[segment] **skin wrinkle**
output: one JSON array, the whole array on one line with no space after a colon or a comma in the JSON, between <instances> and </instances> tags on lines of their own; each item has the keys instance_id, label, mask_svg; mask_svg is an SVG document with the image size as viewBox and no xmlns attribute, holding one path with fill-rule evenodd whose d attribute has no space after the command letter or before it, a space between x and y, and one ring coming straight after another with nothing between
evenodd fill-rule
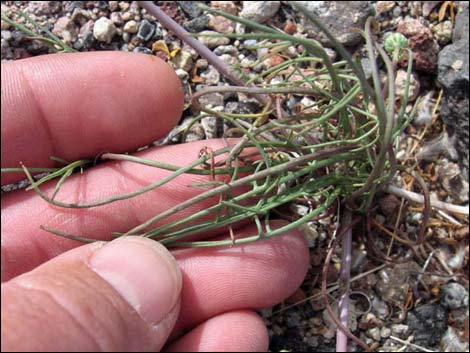
<instances>
[{"instance_id":1,"label":"skin wrinkle","mask_svg":"<svg viewBox=\"0 0 470 353\"><path fill-rule=\"evenodd\" d=\"M37 316L43 316L43 317L47 316L47 311L41 306L34 306L34 302L32 300L31 296L27 295L24 295L21 302L20 301L20 306L16 305L13 307L13 311L22 315L27 318ZM10 333L13 333L12 339L16 341L17 333L21 330L19 330L14 326L19 322L13 321L12 329L7 331ZM24 290L22 287L17 285L18 284L13 284L12 287L8 287L14 291L15 291L14 287L18 288L20 292ZM25 309L29 307L34 307L35 309L34 311ZM7 293L8 288L4 292L2 287L2 296ZM10 309L12 308L7 305L4 310ZM29 288L24 289L29 293ZM63 328L63 326L57 328L59 330ZM6 326L2 325L2 329ZM45 313L42 315L40 314ZM43 336L39 337L42 338Z\"/></svg>"},{"instance_id":2,"label":"skin wrinkle","mask_svg":"<svg viewBox=\"0 0 470 353\"><path fill-rule=\"evenodd\" d=\"M29 80L28 76L25 72L23 68L20 68L20 74L29 91L34 103L37 113L38 111L37 117L47 134L49 143L49 156L56 156L56 142L53 134L50 128L49 122L46 117L44 113L43 108Z\"/></svg>"},{"instance_id":3,"label":"skin wrinkle","mask_svg":"<svg viewBox=\"0 0 470 353\"><path fill-rule=\"evenodd\" d=\"M227 310L235 310L247 308L261 308L273 305L294 292L296 287L288 286L290 292L283 292L278 289L286 286L279 283L286 280L295 281L297 287L306 274L308 255L299 257L306 261L302 266L305 272L277 274L273 269L292 259L294 255L299 258L294 251L299 251L301 245L298 241L292 242L286 238L280 247L267 245L267 243L276 244L275 239L264 240L264 246L256 245L223 249L218 251L203 249L192 252L186 249L174 251L174 255L179 261L182 270L184 281L183 305L187 310L182 311L176 327L176 333L185 332L206 319L219 314ZM211 281L205 275L204 268L212 268L213 274L212 278L223 278L227 272L232 273L230 281ZM262 288L256 288L260 272L274 275L262 281ZM269 297L261 297L252 293L274 293ZM219 263L218 258L224 258L224 264L223 268L213 265ZM249 259L251 265L245 266L246 262L242 259ZM230 293L221 296L214 293ZM251 232L245 231L246 235L253 233L253 228ZM237 267L237 272L230 272ZM251 298L247 303L247 296ZM274 226L278 222L272 222ZM251 262L257 259L255 263Z\"/></svg>"},{"instance_id":4,"label":"skin wrinkle","mask_svg":"<svg viewBox=\"0 0 470 353\"><path fill-rule=\"evenodd\" d=\"M95 347L99 347L100 351L103 351L104 348L97 340L75 316L71 312L71 311L61 304L54 295L46 290L39 288L33 286L27 285L21 281L16 281L13 285L20 289L28 292L28 294L23 296L25 298L29 298L34 297L34 293L30 292L36 292L49 298L55 307L54 312L58 309L68 317L70 322L86 336L89 338L89 342L91 342Z\"/></svg>"},{"instance_id":5,"label":"skin wrinkle","mask_svg":"<svg viewBox=\"0 0 470 353\"><path fill-rule=\"evenodd\" d=\"M130 307L127 303L112 287L96 274L88 267L87 271L93 272L94 277L104 284L104 286L100 285L96 287L91 285L90 281L85 281L80 277L76 275L73 276L75 283L79 283L80 292L87 291L100 294L97 298L102 298L106 304L110 304L111 314L107 313L104 317L104 321L99 321L100 317L96 310L92 310L92 307L83 307L79 309L78 315L74 317L83 329L92 336L94 342L98 342L98 346L102 352L112 350L114 345L129 341L122 338L123 334L129 332L129 327L128 323L135 318L141 321L147 328L148 326L136 311ZM117 325L121 328L118 333L113 336L113 332L111 332L107 329L109 325L107 325L106 320L111 319L115 323L116 315L120 318L123 325ZM90 320L85 318L85 323L80 322L79 318L84 315L91 315L95 318L90 322L98 322L98 325L93 326L93 330L88 329L87 324ZM67 309L71 305L61 305L60 297L56 297L51 293L52 297L57 304L73 316L75 315ZM126 311L129 310L131 312L126 312L127 320L123 318L122 308L118 309L118 304L121 299L126 305ZM53 277L52 279L55 283L60 285L59 278ZM106 293L106 288L114 293L110 297L110 293ZM72 300L69 304L74 305L76 301ZM102 337L108 338L104 341L98 338ZM88 260L92 255L92 251L87 257ZM116 330L115 324L111 327ZM85 260L85 266L89 262ZM87 279L91 277L84 277ZM120 300L114 300L118 298Z\"/></svg>"},{"instance_id":6,"label":"skin wrinkle","mask_svg":"<svg viewBox=\"0 0 470 353\"><path fill-rule=\"evenodd\" d=\"M114 313L118 316L120 325L116 325L125 329L120 330L118 335L121 339L123 334L127 334L129 330L125 330L127 320L124 318L123 313L119 309L116 304L118 304L113 300L107 302L109 305L110 303ZM113 333L105 322L103 322L98 326L106 332L106 337L110 337L112 342L114 343ZM94 287L91 289L98 293L101 297L106 298L107 296L100 285L99 287ZM90 287L86 281L84 281L80 278L76 278L76 280L84 284L85 286ZM91 269L88 263L89 258L90 260L91 254L84 263ZM106 350L110 351L110 347L103 347L102 351ZM99 320L101 318L98 316L94 316ZM98 336L98 337L102 337L101 332ZM133 312L140 317L136 311ZM101 245L105 245L104 241Z\"/></svg>"}]
</instances>

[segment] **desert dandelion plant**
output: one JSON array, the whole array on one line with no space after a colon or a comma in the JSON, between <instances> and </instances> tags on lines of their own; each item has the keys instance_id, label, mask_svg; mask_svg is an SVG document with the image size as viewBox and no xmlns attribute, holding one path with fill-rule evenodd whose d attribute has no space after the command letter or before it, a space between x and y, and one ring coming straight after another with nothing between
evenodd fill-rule
<instances>
[{"instance_id":1,"label":"desert dandelion plant","mask_svg":"<svg viewBox=\"0 0 470 353\"><path fill-rule=\"evenodd\" d=\"M168 176L140 189L126 194L114 195L87 203L67 203L60 200L60 189L71 175L95 164L95 159L65 162L61 168L47 169L12 166L1 172L24 171L31 184L27 190L34 190L43 199L53 205L66 208L91 208L139 196L149 191L165 186L179 176L187 173L207 176L205 182L187 186L201 189L198 194L124 232L112 232L113 237L136 235L152 238L168 246L202 247L240 244L278 235L318 218L331 214L339 202L365 214L379 186L388 182L397 169L394 154L394 145L401 132L410 122L417 107L406 113L407 95L397 102L395 95L394 76L397 57L394 52L408 50L402 38L394 36L391 44L387 41L385 50L376 41L372 32L372 19L368 20L363 33L372 70L372 80L367 80L362 67L313 14L307 12L301 5L292 4L324 32L342 59L333 62L321 44L316 40L292 36L281 31L206 7L204 10L240 23L251 29L251 33L224 35L230 38L245 39L254 38L259 40L259 47L283 49L292 46L302 46L305 50L259 73L243 85L241 78L236 78L236 86L208 87L194 93L191 102L194 109L200 112L180 133L186 133L191 126L205 117L213 116L231 127L223 137L226 146L215 151L207 148L195 152L194 162L181 166L144 159L126 154L105 153L97 157L100 161L122 160L171 171ZM233 92L255 97L264 104L262 111L255 114L236 114L219 111L203 105L201 97L214 92ZM235 237L231 228L236 222L251 219L257 226L258 234L243 238ZM229 229L232 238L225 240L210 240L190 241L187 237L220 228ZM169 217L209 198L215 198L219 201L204 210L168 222ZM285 103L290 96L308 97L312 103L296 111L289 111ZM95 241L88 234L67 234L61 230L40 226L46 231L80 241ZM286 215L286 206L296 203L309 204L309 211L302 215ZM271 229L269 220L279 216L287 217L290 222L281 228ZM383 86L374 53L379 52L379 60L385 64L387 83ZM41 191L42 183L56 181L56 186L51 196ZM31 173L48 171L50 173L35 181ZM408 90L411 72L410 60L406 85ZM229 137L240 137L234 145ZM194 39L189 34L179 33L184 37Z\"/></svg>"}]
</instances>

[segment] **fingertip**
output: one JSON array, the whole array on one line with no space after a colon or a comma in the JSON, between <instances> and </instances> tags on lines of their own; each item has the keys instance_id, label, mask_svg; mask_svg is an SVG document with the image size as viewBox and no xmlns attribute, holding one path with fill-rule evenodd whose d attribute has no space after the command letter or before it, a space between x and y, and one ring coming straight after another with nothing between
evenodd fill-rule
<instances>
[{"instance_id":1,"label":"fingertip","mask_svg":"<svg viewBox=\"0 0 470 353\"><path fill-rule=\"evenodd\" d=\"M112 52L93 52L91 53L53 54L2 64L2 96L2 167L17 167L20 160L28 167L48 167L54 164L48 159L52 155L68 160L92 157L103 151L126 152L136 149L162 137L176 125L182 113L184 98L182 86L173 69L165 62L154 56L134 53ZM2 176L2 184L18 180L21 174Z\"/></svg>"},{"instance_id":2,"label":"fingertip","mask_svg":"<svg viewBox=\"0 0 470 353\"><path fill-rule=\"evenodd\" d=\"M255 312L248 310L239 310L225 313L224 313L209 319L197 326L185 335L173 342L164 349L164 351L175 352L223 352L227 351L236 352L254 352L267 351L269 346L269 338L266 326L261 318Z\"/></svg>"}]
</instances>

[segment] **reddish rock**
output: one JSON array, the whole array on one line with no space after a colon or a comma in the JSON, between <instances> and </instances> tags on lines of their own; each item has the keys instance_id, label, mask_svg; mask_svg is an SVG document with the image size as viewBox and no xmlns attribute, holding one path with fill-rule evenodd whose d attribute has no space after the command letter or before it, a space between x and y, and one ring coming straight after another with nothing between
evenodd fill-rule
<instances>
[{"instance_id":1,"label":"reddish rock","mask_svg":"<svg viewBox=\"0 0 470 353\"><path fill-rule=\"evenodd\" d=\"M265 63L266 68L270 68L280 64L284 62L285 60L284 58L278 55L273 55L266 59L264 63Z\"/></svg>"},{"instance_id":2,"label":"reddish rock","mask_svg":"<svg viewBox=\"0 0 470 353\"><path fill-rule=\"evenodd\" d=\"M407 37L409 42L409 46L413 54L413 66L416 70L431 73L436 71L439 49L439 45L433 37L433 34L431 30L423 25L419 20L413 19L409 19L400 23L397 28L397 32L401 33ZM406 55L400 64L405 68L407 64L407 57Z\"/></svg>"},{"instance_id":3,"label":"reddish rock","mask_svg":"<svg viewBox=\"0 0 470 353\"><path fill-rule=\"evenodd\" d=\"M208 27L220 33L226 34L230 34L234 32L234 22L222 16L214 16L210 18Z\"/></svg>"},{"instance_id":4,"label":"reddish rock","mask_svg":"<svg viewBox=\"0 0 470 353\"><path fill-rule=\"evenodd\" d=\"M295 33L297 29L297 27L295 23L288 21L290 22L287 22L283 29L285 33L290 34L292 34L291 35Z\"/></svg>"}]
</instances>

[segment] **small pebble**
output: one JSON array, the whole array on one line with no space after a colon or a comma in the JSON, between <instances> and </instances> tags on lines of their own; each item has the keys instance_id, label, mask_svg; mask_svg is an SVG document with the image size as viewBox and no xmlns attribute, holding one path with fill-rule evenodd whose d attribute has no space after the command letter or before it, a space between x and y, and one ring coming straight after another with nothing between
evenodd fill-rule
<instances>
[{"instance_id":1,"label":"small pebble","mask_svg":"<svg viewBox=\"0 0 470 353\"><path fill-rule=\"evenodd\" d=\"M243 46L248 49L253 50L255 49L249 47L255 47L258 43L258 40L254 39L248 39L243 41Z\"/></svg>"},{"instance_id":2,"label":"small pebble","mask_svg":"<svg viewBox=\"0 0 470 353\"><path fill-rule=\"evenodd\" d=\"M182 142L190 142L202 140L205 138L204 130L201 124L199 123L195 123L190 129L186 135L184 141Z\"/></svg>"},{"instance_id":3,"label":"small pebble","mask_svg":"<svg viewBox=\"0 0 470 353\"><path fill-rule=\"evenodd\" d=\"M230 39L225 37L215 37L205 36L206 34L215 35L219 35L217 32L213 31L203 31L199 34L203 35L198 37L199 41L206 46L210 48L214 48L218 46L224 45L228 45L230 43Z\"/></svg>"},{"instance_id":4,"label":"small pebble","mask_svg":"<svg viewBox=\"0 0 470 353\"><path fill-rule=\"evenodd\" d=\"M28 4L28 10L30 14L41 15L49 15L57 13L61 10L61 1L29 1ZM2 13L3 15L3 10Z\"/></svg>"},{"instance_id":5,"label":"small pebble","mask_svg":"<svg viewBox=\"0 0 470 353\"><path fill-rule=\"evenodd\" d=\"M179 68L175 70L176 75L181 79L185 79L185 78L189 77L189 76L188 72L180 68Z\"/></svg>"},{"instance_id":6,"label":"small pebble","mask_svg":"<svg viewBox=\"0 0 470 353\"><path fill-rule=\"evenodd\" d=\"M205 59L198 59L195 64L198 69L206 69L208 66L208 61Z\"/></svg>"},{"instance_id":7,"label":"small pebble","mask_svg":"<svg viewBox=\"0 0 470 353\"><path fill-rule=\"evenodd\" d=\"M382 327L380 331L380 335L382 338L386 338L390 337L391 333L392 332L390 328L383 326L385 327Z\"/></svg>"},{"instance_id":8,"label":"small pebble","mask_svg":"<svg viewBox=\"0 0 470 353\"><path fill-rule=\"evenodd\" d=\"M110 18L113 23L118 26L121 26L124 22L122 18L120 13L118 12L113 12L110 14Z\"/></svg>"},{"instance_id":9,"label":"small pebble","mask_svg":"<svg viewBox=\"0 0 470 353\"><path fill-rule=\"evenodd\" d=\"M63 16L58 19L55 24L52 32L57 35L63 39L64 43L69 44L70 44L77 39L77 29L75 24L69 17L65 16Z\"/></svg>"},{"instance_id":10,"label":"small pebble","mask_svg":"<svg viewBox=\"0 0 470 353\"><path fill-rule=\"evenodd\" d=\"M216 138L218 135L218 131L220 126L221 120L214 116L208 116L201 119L201 124L204 130L206 138L209 139ZM213 108L212 109L216 111L220 111L224 108L220 106Z\"/></svg>"},{"instance_id":11,"label":"small pebble","mask_svg":"<svg viewBox=\"0 0 470 353\"><path fill-rule=\"evenodd\" d=\"M297 27L296 24L290 21L288 21L285 25L283 29L284 32L291 35L295 33L297 31Z\"/></svg>"},{"instance_id":12,"label":"small pebble","mask_svg":"<svg viewBox=\"0 0 470 353\"><path fill-rule=\"evenodd\" d=\"M198 17L201 13L201 9L198 7L196 2L194 1L178 1L177 3L182 9L190 18L194 18Z\"/></svg>"},{"instance_id":13,"label":"small pebble","mask_svg":"<svg viewBox=\"0 0 470 353\"><path fill-rule=\"evenodd\" d=\"M11 40L12 39L12 35L11 31L6 30L2 30L1 33L1 38L7 41Z\"/></svg>"},{"instance_id":14,"label":"small pebble","mask_svg":"<svg viewBox=\"0 0 470 353\"><path fill-rule=\"evenodd\" d=\"M366 334L371 338L376 341L380 341L381 339L380 328L376 327L375 327L368 330L367 330Z\"/></svg>"},{"instance_id":15,"label":"small pebble","mask_svg":"<svg viewBox=\"0 0 470 353\"><path fill-rule=\"evenodd\" d=\"M135 16L131 15L133 14L129 12L125 12L123 13L122 13L121 17L123 21L130 21Z\"/></svg>"},{"instance_id":16,"label":"small pebble","mask_svg":"<svg viewBox=\"0 0 470 353\"><path fill-rule=\"evenodd\" d=\"M105 17L101 17L95 22L93 30L93 34L96 39L101 42L110 43L113 37L117 32L117 30L115 26L111 20Z\"/></svg>"},{"instance_id":17,"label":"small pebble","mask_svg":"<svg viewBox=\"0 0 470 353\"><path fill-rule=\"evenodd\" d=\"M219 56L224 54L228 54L232 56L236 56L238 53L238 51L236 47L232 45L221 45L223 46L219 46L213 50L214 54L215 54Z\"/></svg>"},{"instance_id":18,"label":"small pebble","mask_svg":"<svg viewBox=\"0 0 470 353\"><path fill-rule=\"evenodd\" d=\"M208 26L211 29L224 34L229 34L234 32L234 22L222 16L214 16L210 18Z\"/></svg>"},{"instance_id":19,"label":"small pebble","mask_svg":"<svg viewBox=\"0 0 470 353\"><path fill-rule=\"evenodd\" d=\"M119 2L117 1L110 1L109 0L108 5L109 10L113 12L113 11L117 11L119 7Z\"/></svg>"},{"instance_id":20,"label":"small pebble","mask_svg":"<svg viewBox=\"0 0 470 353\"><path fill-rule=\"evenodd\" d=\"M229 54L223 54L218 57L229 65L235 65L239 64L238 60L236 56L235 57Z\"/></svg>"},{"instance_id":21,"label":"small pebble","mask_svg":"<svg viewBox=\"0 0 470 353\"><path fill-rule=\"evenodd\" d=\"M220 93L211 93L202 96L199 98L199 102L201 106L209 108L213 108L219 106L223 106L224 98L222 94Z\"/></svg>"},{"instance_id":22,"label":"small pebble","mask_svg":"<svg viewBox=\"0 0 470 353\"><path fill-rule=\"evenodd\" d=\"M237 7L234 2L235 1L211 1L210 5L212 7L231 14L233 15L237 15Z\"/></svg>"},{"instance_id":23,"label":"small pebble","mask_svg":"<svg viewBox=\"0 0 470 353\"><path fill-rule=\"evenodd\" d=\"M185 50L181 50L176 56L173 61L176 66L188 72L190 71L193 65L193 61L191 53Z\"/></svg>"},{"instance_id":24,"label":"small pebble","mask_svg":"<svg viewBox=\"0 0 470 353\"><path fill-rule=\"evenodd\" d=\"M205 79L205 83L210 86L217 85L220 81L220 73L212 66L208 66L206 70L200 74L201 77Z\"/></svg>"},{"instance_id":25,"label":"small pebble","mask_svg":"<svg viewBox=\"0 0 470 353\"><path fill-rule=\"evenodd\" d=\"M422 221L423 215L422 213L413 213L411 217L410 222L417 225L420 224L421 219Z\"/></svg>"},{"instance_id":26,"label":"small pebble","mask_svg":"<svg viewBox=\"0 0 470 353\"><path fill-rule=\"evenodd\" d=\"M377 15L380 15L387 12L391 10L395 7L396 3L396 1L377 1L376 5L376 9Z\"/></svg>"},{"instance_id":27,"label":"small pebble","mask_svg":"<svg viewBox=\"0 0 470 353\"><path fill-rule=\"evenodd\" d=\"M152 50L146 47L138 46L133 49L133 52L139 53L150 54L148 55L153 55L153 54Z\"/></svg>"},{"instance_id":28,"label":"small pebble","mask_svg":"<svg viewBox=\"0 0 470 353\"><path fill-rule=\"evenodd\" d=\"M138 30L137 37L141 39L141 40L145 42L150 40L154 34L155 32L155 25L144 19L140 23Z\"/></svg>"},{"instance_id":29,"label":"small pebble","mask_svg":"<svg viewBox=\"0 0 470 353\"><path fill-rule=\"evenodd\" d=\"M390 312L389 305L388 307L387 303L381 300L376 296L372 299L372 307L373 311L377 314L378 318L382 319L386 319L388 316Z\"/></svg>"},{"instance_id":30,"label":"small pebble","mask_svg":"<svg viewBox=\"0 0 470 353\"><path fill-rule=\"evenodd\" d=\"M242 18L258 23L263 23L267 21L271 18L276 14L280 7L280 1L243 1L243 8L239 15Z\"/></svg>"},{"instance_id":31,"label":"small pebble","mask_svg":"<svg viewBox=\"0 0 470 353\"><path fill-rule=\"evenodd\" d=\"M184 23L184 27L188 32L195 33L204 31L208 26L209 22L209 18L207 15L203 15L195 18L191 20Z\"/></svg>"},{"instance_id":32,"label":"small pebble","mask_svg":"<svg viewBox=\"0 0 470 353\"><path fill-rule=\"evenodd\" d=\"M412 72L410 76L409 88L408 95L408 102L412 102L416 100L420 92L420 83L416 74ZM407 72L401 68L397 73L395 78L396 94L399 97L404 97L407 78Z\"/></svg>"},{"instance_id":33,"label":"small pebble","mask_svg":"<svg viewBox=\"0 0 470 353\"><path fill-rule=\"evenodd\" d=\"M286 316L286 321L287 327L294 328L299 326L301 320L301 316L299 312L298 311L294 311L292 312L288 312Z\"/></svg>"},{"instance_id":34,"label":"small pebble","mask_svg":"<svg viewBox=\"0 0 470 353\"><path fill-rule=\"evenodd\" d=\"M123 28L124 31L128 33L137 33L138 29L138 25L136 21L132 20L127 22L126 22Z\"/></svg>"},{"instance_id":35,"label":"small pebble","mask_svg":"<svg viewBox=\"0 0 470 353\"><path fill-rule=\"evenodd\" d=\"M450 309L457 309L461 307L469 305L469 295L466 289L460 284L455 282L451 282L444 285L441 289L441 301L442 305Z\"/></svg>"},{"instance_id":36,"label":"small pebble","mask_svg":"<svg viewBox=\"0 0 470 353\"><path fill-rule=\"evenodd\" d=\"M391 326L391 330L392 334L399 337L400 338L406 338L409 332L409 326L404 324L392 324Z\"/></svg>"},{"instance_id":37,"label":"small pebble","mask_svg":"<svg viewBox=\"0 0 470 353\"><path fill-rule=\"evenodd\" d=\"M449 20L438 23L433 27L432 27L435 37L440 45L443 46L451 42L452 38L452 34L453 26L452 22Z\"/></svg>"},{"instance_id":38,"label":"small pebble","mask_svg":"<svg viewBox=\"0 0 470 353\"><path fill-rule=\"evenodd\" d=\"M119 6L122 11L127 11L130 7L130 6L129 2L124 1L120 1L122 2L119 2Z\"/></svg>"},{"instance_id":39,"label":"small pebble","mask_svg":"<svg viewBox=\"0 0 470 353\"><path fill-rule=\"evenodd\" d=\"M270 55L264 62L267 69L268 67L268 69L278 65L284 62L285 61L283 57L279 55Z\"/></svg>"}]
</instances>

